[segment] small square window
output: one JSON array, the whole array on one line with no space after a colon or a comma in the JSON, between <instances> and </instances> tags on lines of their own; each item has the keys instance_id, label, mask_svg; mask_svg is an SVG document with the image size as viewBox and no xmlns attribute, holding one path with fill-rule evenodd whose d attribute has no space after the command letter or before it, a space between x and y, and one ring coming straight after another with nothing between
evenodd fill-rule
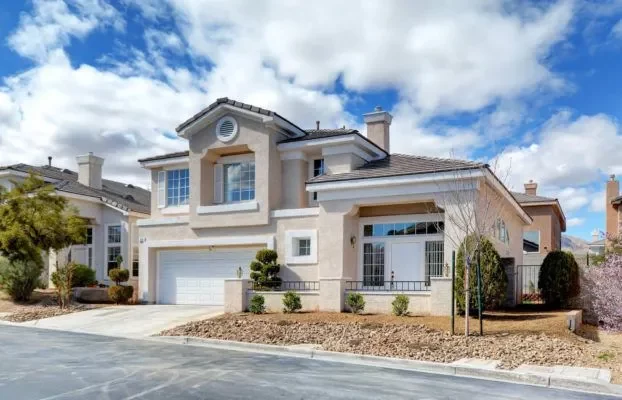
<instances>
[{"instance_id":1,"label":"small square window","mask_svg":"<svg viewBox=\"0 0 622 400\"><path fill-rule=\"evenodd\" d=\"M296 256L309 256L311 253L311 239L309 238L300 238L296 239L296 241L297 246L296 247Z\"/></svg>"}]
</instances>

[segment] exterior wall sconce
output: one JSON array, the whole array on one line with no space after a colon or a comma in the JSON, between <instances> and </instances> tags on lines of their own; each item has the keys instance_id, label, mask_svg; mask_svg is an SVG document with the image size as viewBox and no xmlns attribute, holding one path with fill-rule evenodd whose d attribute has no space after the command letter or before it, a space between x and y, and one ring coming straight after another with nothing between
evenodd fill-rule
<instances>
[{"instance_id":1,"label":"exterior wall sconce","mask_svg":"<svg viewBox=\"0 0 622 400\"><path fill-rule=\"evenodd\" d=\"M350 238L350 242L353 248L355 247L356 241L356 236L354 235L353 234Z\"/></svg>"}]
</instances>

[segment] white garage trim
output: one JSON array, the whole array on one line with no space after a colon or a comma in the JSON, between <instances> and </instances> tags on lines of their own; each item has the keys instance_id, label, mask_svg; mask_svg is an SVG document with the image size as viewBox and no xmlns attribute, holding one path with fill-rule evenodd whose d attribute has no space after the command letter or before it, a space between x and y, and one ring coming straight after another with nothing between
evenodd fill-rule
<instances>
[{"instance_id":1,"label":"white garage trim","mask_svg":"<svg viewBox=\"0 0 622 400\"><path fill-rule=\"evenodd\" d=\"M220 246L237 245L264 245L269 249L275 250L275 235L259 235L255 236L241 236L221 237L194 239L170 240L166 240L146 241L147 247L152 248L190 247Z\"/></svg>"}]
</instances>

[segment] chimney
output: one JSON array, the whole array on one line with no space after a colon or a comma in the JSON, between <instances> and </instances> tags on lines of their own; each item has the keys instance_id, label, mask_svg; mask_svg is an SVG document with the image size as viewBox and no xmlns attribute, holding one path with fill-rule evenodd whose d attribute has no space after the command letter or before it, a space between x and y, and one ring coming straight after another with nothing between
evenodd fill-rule
<instances>
[{"instance_id":1,"label":"chimney","mask_svg":"<svg viewBox=\"0 0 622 400\"><path fill-rule=\"evenodd\" d=\"M52 156L48 156L48 166L50 166L51 168L52 164Z\"/></svg>"},{"instance_id":2,"label":"chimney","mask_svg":"<svg viewBox=\"0 0 622 400\"><path fill-rule=\"evenodd\" d=\"M592 240L592 242L595 242L599 240L600 238L600 231L598 229L594 229L591 234Z\"/></svg>"},{"instance_id":3,"label":"chimney","mask_svg":"<svg viewBox=\"0 0 622 400\"><path fill-rule=\"evenodd\" d=\"M95 156L91 151L87 154L76 157L79 169L78 170L78 182L89 187L100 190L102 187L102 167L104 160L103 158Z\"/></svg>"},{"instance_id":4,"label":"chimney","mask_svg":"<svg viewBox=\"0 0 622 400\"><path fill-rule=\"evenodd\" d=\"M611 175L606 184L605 206L606 222L605 226L606 230L606 236L611 235L618 235L619 232L618 215L617 205L614 206L611 202L612 200L620 195L620 189L619 182L616 178L615 175Z\"/></svg>"},{"instance_id":5,"label":"chimney","mask_svg":"<svg viewBox=\"0 0 622 400\"><path fill-rule=\"evenodd\" d=\"M318 121L320 120L316 121L316 130L318 130L319 132L320 128L320 121Z\"/></svg>"},{"instance_id":6,"label":"chimney","mask_svg":"<svg viewBox=\"0 0 622 400\"><path fill-rule=\"evenodd\" d=\"M525 194L534 196L537 194L537 190L538 184L530 180L529 182L524 184L525 192Z\"/></svg>"},{"instance_id":7,"label":"chimney","mask_svg":"<svg viewBox=\"0 0 622 400\"><path fill-rule=\"evenodd\" d=\"M376 106L374 111L363 115L367 128L367 138L390 154L390 127L392 120L392 115L384 110L380 106Z\"/></svg>"}]
</instances>

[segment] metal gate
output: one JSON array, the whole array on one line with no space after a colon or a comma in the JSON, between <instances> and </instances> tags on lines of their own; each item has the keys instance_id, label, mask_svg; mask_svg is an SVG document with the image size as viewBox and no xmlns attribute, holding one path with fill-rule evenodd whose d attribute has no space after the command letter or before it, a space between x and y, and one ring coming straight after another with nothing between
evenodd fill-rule
<instances>
[{"instance_id":1,"label":"metal gate","mask_svg":"<svg viewBox=\"0 0 622 400\"><path fill-rule=\"evenodd\" d=\"M541 265L518 265L516 268L517 279L515 281L517 285L518 304L542 304L543 302L538 288L539 276Z\"/></svg>"}]
</instances>

